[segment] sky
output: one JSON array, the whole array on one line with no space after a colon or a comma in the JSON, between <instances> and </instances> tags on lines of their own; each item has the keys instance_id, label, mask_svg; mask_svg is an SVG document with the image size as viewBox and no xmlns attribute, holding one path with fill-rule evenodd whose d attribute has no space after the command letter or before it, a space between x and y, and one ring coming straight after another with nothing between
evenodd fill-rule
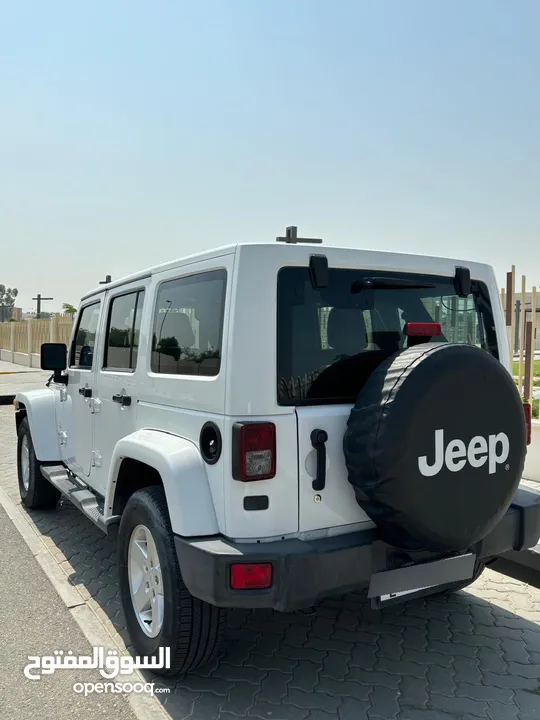
<instances>
[{"instance_id":1,"label":"sky","mask_svg":"<svg viewBox=\"0 0 540 720\"><path fill-rule=\"evenodd\" d=\"M19 306L31 310L36 292L55 298L42 309L59 310L63 302L74 303L108 274L115 278L191 253L238 241L273 241L289 225L297 225L301 236L322 237L328 244L448 256L492 263L502 286L510 265L540 287L540 53L538 0L171 0L97 0L93 2L0 0L0 283L19 287Z\"/></svg>"}]
</instances>

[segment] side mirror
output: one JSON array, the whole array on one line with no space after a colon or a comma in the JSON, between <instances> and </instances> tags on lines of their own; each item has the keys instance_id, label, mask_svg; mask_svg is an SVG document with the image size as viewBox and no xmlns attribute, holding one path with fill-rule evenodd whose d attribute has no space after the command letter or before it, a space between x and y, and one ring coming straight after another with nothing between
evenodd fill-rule
<instances>
[{"instance_id":1,"label":"side mirror","mask_svg":"<svg viewBox=\"0 0 540 720\"><path fill-rule=\"evenodd\" d=\"M41 368L44 370L49 370L58 373L66 369L67 367L67 348L65 344L61 343L45 343L41 345Z\"/></svg>"}]
</instances>

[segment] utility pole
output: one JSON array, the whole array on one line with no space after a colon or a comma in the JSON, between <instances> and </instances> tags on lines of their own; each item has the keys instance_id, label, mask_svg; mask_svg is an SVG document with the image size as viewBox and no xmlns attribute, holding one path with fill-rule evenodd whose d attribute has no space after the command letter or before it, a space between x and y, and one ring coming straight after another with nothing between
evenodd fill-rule
<instances>
[{"instance_id":1,"label":"utility pole","mask_svg":"<svg viewBox=\"0 0 540 720\"><path fill-rule=\"evenodd\" d=\"M49 301L55 299L51 297L43 297L39 292L36 297L32 298L32 299L37 301L37 307L36 318L40 320L41 314L41 305L42 301Z\"/></svg>"}]
</instances>

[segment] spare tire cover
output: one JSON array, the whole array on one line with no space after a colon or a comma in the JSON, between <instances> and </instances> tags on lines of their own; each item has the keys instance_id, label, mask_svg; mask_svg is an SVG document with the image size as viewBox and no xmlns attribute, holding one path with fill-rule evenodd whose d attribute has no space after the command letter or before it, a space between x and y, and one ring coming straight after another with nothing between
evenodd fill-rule
<instances>
[{"instance_id":1,"label":"spare tire cover","mask_svg":"<svg viewBox=\"0 0 540 720\"><path fill-rule=\"evenodd\" d=\"M490 532L506 512L521 479L526 453L526 425L521 399L511 376L499 361L486 352L473 346L441 343L425 343L406 350L386 360L373 372L360 392L349 418L344 439L344 450L349 480L354 487L358 503L378 526L384 539L399 548L441 551L458 551L471 548Z\"/></svg>"}]
</instances>

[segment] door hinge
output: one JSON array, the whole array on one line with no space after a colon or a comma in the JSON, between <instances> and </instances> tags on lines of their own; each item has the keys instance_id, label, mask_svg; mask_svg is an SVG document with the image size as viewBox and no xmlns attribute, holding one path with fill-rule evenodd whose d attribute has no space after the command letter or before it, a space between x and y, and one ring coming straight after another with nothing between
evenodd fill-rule
<instances>
[{"instance_id":1,"label":"door hinge","mask_svg":"<svg viewBox=\"0 0 540 720\"><path fill-rule=\"evenodd\" d=\"M60 391L60 402L64 402L66 401L68 396L67 389L68 388L62 387Z\"/></svg>"},{"instance_id":2,"label":"door hinge","mask_svg":"<svg viewBox=\"0 0 540 720\"><path fill-rule=\"evenodd\" d=\"M101 467L102 456L98 451L94 450L91 453L91 463L92 467Z\"/></svg>"},{"instance_id":3,"label":"door hinge","mask_svg":"<svg viewBox=\"0 0 540 720\"><path fill-rule=\"evenodd\" d=\"M62 446L67 444L67 432L62 430L58 432L59 442L60 445Z\"/></svg>"},{"instance_id":4,"label":"door hinge","mask_svg":"<svg viewBox=\"0 0 540 720\"><path fill-rule=\"evenodd\" d=\"M96 414L100 412L102 403L100 402L102 401L97 398L91 398L89 401L90 412L94 414Z\"/></svg>"}]
</instances>

